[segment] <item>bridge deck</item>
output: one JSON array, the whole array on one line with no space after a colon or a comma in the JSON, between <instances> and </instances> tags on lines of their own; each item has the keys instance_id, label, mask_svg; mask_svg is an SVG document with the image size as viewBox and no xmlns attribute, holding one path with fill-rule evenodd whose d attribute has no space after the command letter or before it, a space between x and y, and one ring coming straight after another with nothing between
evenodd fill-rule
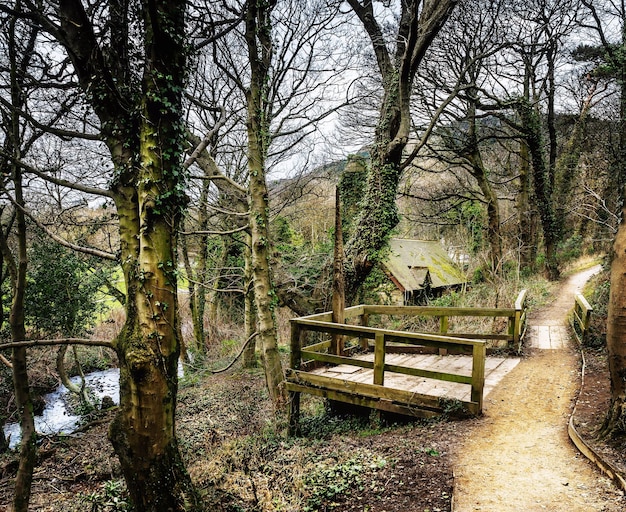
<instances>
[{"instance_id":1,"label":"bridge deck","mask_svg":"<svg viewBox=\"0 0 626 512\"><path fill-rule=\"evenodd\" d=\"M407 391L435 397L444 397L466 401L470 400L471 385L467 384L456 383L389 372L385 372L384 386L389 388ZM409 354L386 354L385 363L415 368L452 373L470 376L472 369L472 357L461 355ZM373 383L373 370L345 364L335 366L323 367L312 370L308 373L345 381L369 384ZM484 397L488 394L506 374L518 364L520 358L507 358L488 356L485 363L485 378ZM352 357L360 359L373 361L375 356L372 352Z\"/></svg>"}]
</instances>

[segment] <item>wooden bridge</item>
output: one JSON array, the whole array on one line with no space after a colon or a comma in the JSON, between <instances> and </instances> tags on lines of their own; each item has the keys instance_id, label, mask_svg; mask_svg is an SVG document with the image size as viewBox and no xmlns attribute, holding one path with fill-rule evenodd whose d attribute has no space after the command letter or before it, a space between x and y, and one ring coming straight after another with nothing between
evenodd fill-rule
<instances>
[{"instance_id":1,"label":"wooden bridge","mask_svg":"<svg viewBox=\"0 0 626 512\"><path fill-rule=\"evenodd\" d=\"M307 393L346 403L418 417L429 417L449 411L481 414L484 392L490 388L518 362L514 359L486 357L487 347L520 349L526 325L526 290L519 293L514 308L457 308L406 306L379 306L361 305L345 309L345 324L333 323L331 312L291 319L291 363L286 372L286 387L290 394L290 423L292 432L297 432L301 393ZM438 321L439 333L410 332L369 326L372 315L391 317L430 317ZM491 325L504 324L503 332L475 333L455 332L454 320L463 317L480 317L493 320ZM312 333L318 334L311 344Z\"/></svg>"}]
</instances>

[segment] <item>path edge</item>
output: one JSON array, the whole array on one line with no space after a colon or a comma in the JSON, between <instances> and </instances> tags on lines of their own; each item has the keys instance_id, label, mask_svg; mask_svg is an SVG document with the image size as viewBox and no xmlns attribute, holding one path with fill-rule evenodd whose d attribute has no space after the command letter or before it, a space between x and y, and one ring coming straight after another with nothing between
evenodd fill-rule
<instances>
[{"instance_id":1,"label":"path edge","mask_svg":"<svg viewBox=\"0 0 626 512\"><path fill-rule=\"evenodd\" d=\"M602 458L580 434L576 429L574 422L576 412L581 393L578 393L573 409L568 422L568 434L572 442L580 452L583 455L590 461L619 488L626 492L626 474L617 468L610 462ZM585 375L586 363L583 346L578 346L582 361L580 390L585 387Z\"/></svg>"}]
</instances>

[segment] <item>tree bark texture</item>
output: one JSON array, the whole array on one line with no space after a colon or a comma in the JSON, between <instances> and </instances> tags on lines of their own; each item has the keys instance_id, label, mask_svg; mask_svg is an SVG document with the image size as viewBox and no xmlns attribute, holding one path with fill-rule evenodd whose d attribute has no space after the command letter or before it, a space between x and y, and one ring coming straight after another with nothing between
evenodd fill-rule
<instances>
[{"instance_id":1,"label":"tree bark texture","mask_svg":"<svg viewBox=\"0 0 626 512\"><path fill-rule=\"evenodd\" d=\"M270 118L266 101L268 81L272 55L272 49L270 17L275 1L253 0L248 3L246 14L246 37L251 73L250 85L247 91L247 115L250 229L251 239L251 266L260 345L268 391L275 405L281 405L286 400L282 384L284 376L278 348L274 309L277 303L270 270L269 205L265 164L270 141Z\"/></svg>"},{"instance_id":2,"label":"tree bark texture","mask_svg":"<svg viewBox=\"0 0 626 512\"><path fill-rule=\"evenodd\" d=\"M542 227L545 255L545 271L547 279L556 280L559 276L559 272L556 255L557 245L561 238L558 225L554 211L552 180L550 176L550 170L544 154L544 148L540 116L535 107L526 101L522 101L517 108L523 130L524 140L528 148L532 165L532 178L537 206Z\"/></svg>"},{"instance_id":3,"label":"tree bark texture","mask_svg":"<svg viewBox=\"0 0 626 512\"><path fill-rule=\"evenodd\" d=\"M555 167L555 213L560 232L565 238L566 223L566 219L572 200L571 194L574 189L574 184L577 174L578 166L583 149L583 145L586 134L586 123L592 103L593 90L588 96L583 104L580 113L557 161Z\"/></svg>"},{"instance_id":4,"label":"tree bark texture","mask_svg":"<svg viewBox=\"0 0 626 512\"><path fill-rule=\"evenodd\" d=\"M617 47L620 55L612 55L620 76L620 92L619 155L616 163L617 173L617 184L621 194L622 206L621 217L613 248L610 279L610 291L607 321L607 347L610 379L611 385L611 404L600 433L603 437L623 439L626 434L626 251L626 95L626 61L621 53L626 43L626 20L622 18L622 33L621 46Z\"/></svg>"},{"instance_id":5,"label":"tree bark texture","mask_svg":"<svg viewBox=\"0 0 626 512\"><path fill-rule=\"evenodd\" d=\"M200 510L200 504L182 460L175 435L177 368L181 345L179 337L177 294L177 232L182 209L186 202L182 161L184 134L181 123L182 101L185 74L184 3L161 0L143 0L140 5L143 16L143 67L140 85L129 83L128 45L137 42L128 37L128 3L123 1L111 1L111 41L117 58L107 61L83 6L79 0L59 0L60 31L57 36L68 51L81 84L101 122L101 128L115 167L115 177L110 187L119 217L120 255L127 291L126 322L115 343L120 365L120 408L111 426L109 435L119 459L135 511L169 511Z\"/></svg>"},{"instance_id":6,"label":"tree bark texture","mask_svg":"<svg viewBox=\"0 0 626 512\"><path fill-rule=\"evenodd\" d=\"M15 159L8 171L14 187L15 219L17 246L14 253L10 247L7 239L9 232L1 234L0 246L11 276L11 302L9 321L12 342L26 340L24 307L26 287L27 257L27 228L25 215L23 209L25 202L24 198L21 167L16 163L22 156L22 142L19 112L24 106L26 96L24 86L39 29L33 26L26 30L21 53L18 38L17 17L11 17L8 26L8 46L10 77L10 91L12 111L5 119L9 124L4 144L4 150ZM37 455L36 436L32 398L30 392L26 347L17 347L12 350L11 359L15 404L18 411L21 434L19 464L14 483L13 512L28 512L33 474ZM17 13L22 9L21 2L17 1L14 6Z\"/></svg>"},{"instance_id":7,"label":"tree bark texture","mask_svg":"<svg viewBox=\"0 0 626 512\"><path fill-rule=\"evenodd\" d=\"M468 110L468 120L469 124L468 137L468 144L466 158L470 166L469 171L476 181L480 189L486 204L487 214L487 238L489 245L490 266L492 274L497 274L501 272L502 253L502 239L500 231L500 215L497 196L489 180L488 172L484 164L478 141L476 121L476 106L475 102L471 101Z\"/></svg>"},{"instance_id":8,"label":"tree bark texture","mask_svg":"<svg viewBox=\"0 0 626 512\"><path fill-rule=\"evenodd\" d=\"M254 288L252 271L251 254L251 237L247 234L244 255L245 266L244 273L244 328L246 340L250 339L256 332L257 322ZM248 344L244 350L243 359L244 368L251 368L256 367L258 363L256 353L257 344L255 336Z\"/></svg>"},{"instance_id":9,"label":"tree bark texture","mask_svg":"<svg viewBox=\"0 0 626 512\"><path fill-rule=\"evenodd\" d=\"M13 507L13 512L26 512L29 504L32 480L37 454L33 404L30 392L27 359L27 350L22 347L13 349L11 362L16 406L19 413L21 434L20 454L18 472L15 479ZM24 308L26 285L26 275L28 263L27 254L27 231L25 215L21 207L25 205L23 196L21 171L19 165L13 165L13 181L15 189L15 201L18 206L16 214L17 234L17 255L13 257L4 237L2 243L5 259L11 259L10 265L12 277L12 300L9 318L12 342L26 340Z\"/></svg>"},{"instance_id":10,"label":"tree bark texture","mask_svg":"<svg viewBox=\"0 0 626 512\"><path fill-rule=\"evenodd\" d=\"M626 287L626 222L624 216L626 212L626 208L622 208L622 219L614 242L610 278L610 291L607 324L607 346L611 388L611 404L601 432L604 437L620 437L626 435L626 295L624 291Z\"/></svg>"}]
</instances>

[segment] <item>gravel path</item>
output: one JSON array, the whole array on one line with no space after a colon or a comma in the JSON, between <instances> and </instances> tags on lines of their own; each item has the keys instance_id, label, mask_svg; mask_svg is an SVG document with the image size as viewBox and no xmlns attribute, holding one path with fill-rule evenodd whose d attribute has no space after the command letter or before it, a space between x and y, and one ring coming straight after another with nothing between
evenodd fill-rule
<instances>
[{"instance_id":1,"label":"gravel path","mask_svg":"<svg viewBox=\"0 0 626 512\"><path fill-rule=\"evenodd\" d=\"M522 360L485 399L484 415L471 423L462 442L455 461L455 512L533 512L537 511L566 512L616 512L626 510L626 503L622 494L587 461L572 445L567 434L567 422L579 384L579 358L571 340L561 334L566 322L566 316L573 303L574 295L597 269L593 268L574 275L561 285L553 302L530 317L529 324L534 329L529 332L530 356ZM552 336L552 342L546 341L545 336Z\"/></svg>"}]
</instances>

